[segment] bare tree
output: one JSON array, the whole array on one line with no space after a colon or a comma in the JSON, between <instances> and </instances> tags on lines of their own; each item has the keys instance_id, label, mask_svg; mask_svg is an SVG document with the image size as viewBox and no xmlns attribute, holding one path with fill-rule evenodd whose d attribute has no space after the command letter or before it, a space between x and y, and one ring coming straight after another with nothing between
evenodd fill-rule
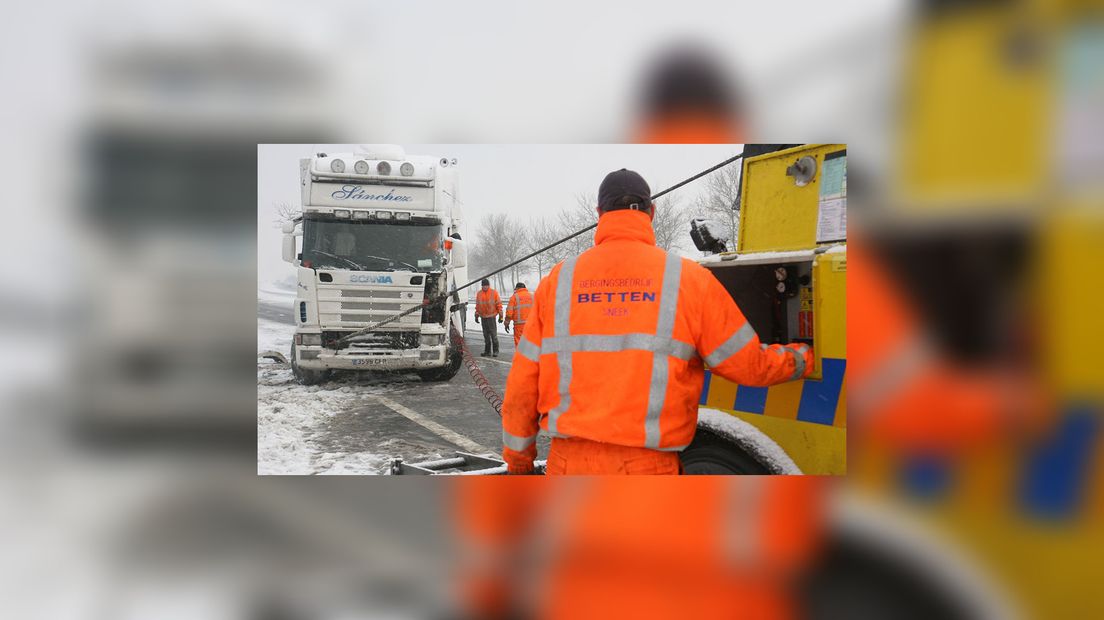
<instances>
[{"instance_id":1,"label":"bare tree","mask_svg":"<svg viewBox=\"0 0 1104 620\"><path fill-rule=\"evenodd\" d=\"M482 274L501 269L525 255L529 246L527 228L507 214L492 214L482 220L477 235L477 239L473 253L473 262ZM510 267L507 271L496 273L493 278L496 289L502 292L508 291L528 269L524 263ZM507 277L512 280L508 284Z\"/></svg>"},{"instance_id":2,"label":"bare tree","mask_svg":"<svg viewBox=\"0 0 1104 620\"><path fill-rule=\"evenodd\" d=\"M276 216L274 220L274 225L278 228L282 227L285 223L297 221L302 215L302 211L298 208L285 201L280 201L274 204L274 208Z\"/></svg>"},{"instance_id":3,"label":"bare tree","mask_svg":"<svg viewBox=\"0 0 1104 620\"><path fill-rule=\"evenodd\" d=\"M561 227L559 219L542 218L531 222L529 240L529 252L534 252L551 245L566 236L565 229ZM537 281L543 278L547 271L568 256L568 250L563 243L549 248L536 255L531 261L536 270Z\"/></svg>"},{"instance_id":4,"label":"bare tree","mask_svg":"<svg viewBox=\"0 0 1104 620\"><path fill-rule=\"evenodd\" d=\"M667 251L678 252L684 248L684 242L688 237L689 232L688 225L688 220L681 202L668 196L657 199L652 226L655 233L657 246Z\"/></svg>"},{"instance_id":5,"label":"bare tree","mask_svg":"<svg viewBox=\"0 0 1104 620\"><path fill-rule=\"evenodd\" d=\"M596 209L597 199L593 194L577 194L574 207L560 212L556 224L559 238L564 238L596 223L598 218ZM571 239L559 246L562 257L575 256L580 254L593 246L594 232L588 232Z\"/></svg>"}]
</instances>

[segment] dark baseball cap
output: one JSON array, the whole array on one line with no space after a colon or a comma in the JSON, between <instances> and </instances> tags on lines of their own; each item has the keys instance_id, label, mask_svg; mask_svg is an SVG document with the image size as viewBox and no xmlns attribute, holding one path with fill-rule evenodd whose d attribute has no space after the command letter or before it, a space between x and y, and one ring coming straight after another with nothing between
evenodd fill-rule
<instances>
[{"instance_id":1,"label":"dark baseball cap","mask_svg":"<svg viewBox=\"0 0 1104 620\"><path fill-rule=\"evenodd\" d=\"M640 199L641 209L646 208L650 203L651 190L645 180L636 172L624 168L609 173L603 180L599 187L598 202L599 209L603 211L610 210L614 203L625 196L632 196ZM619 208L629 208L627 207L615 207Z\"/></svg>"},{"instance_id":2,"label":"dark baseball cap","mask_svg":"<svg viewBox=\"0 0 1104 620\"><path fill-rule=\"evenodd\" d=\"M525 284L520 282L516 284L515 289L515 290L520 289L526 288Z\"/></svg>"},{"instance_id":3,"label":"dark baseball cap","mask_svg":"<svg viewBox=\"0 0 1104 620\"><path fill-rule=\"evenodd\" d=\"M489 285L490 283L488 279L482 279L481 281L481 285Z\"/></svg>"}]
</instances>

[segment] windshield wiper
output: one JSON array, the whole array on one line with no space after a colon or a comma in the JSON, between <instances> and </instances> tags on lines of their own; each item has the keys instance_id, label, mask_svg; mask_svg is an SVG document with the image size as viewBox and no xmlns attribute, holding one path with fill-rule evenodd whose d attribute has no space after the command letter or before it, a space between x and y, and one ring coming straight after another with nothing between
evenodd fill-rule
<instances>
[{"instance_id":1,"label":"windshield wiper","mask_svg":"<svg viewBox=\"0 0 1104 620\"><path fill-rule=\"evenodd\" d=\"M344 261L350 265L355 269L363 271L367 271L367 268L350 259L346 257L341 256L318 250L313 250L314 253L319 254L330 257L340 260Z\"/></svg>"}]
</instances>

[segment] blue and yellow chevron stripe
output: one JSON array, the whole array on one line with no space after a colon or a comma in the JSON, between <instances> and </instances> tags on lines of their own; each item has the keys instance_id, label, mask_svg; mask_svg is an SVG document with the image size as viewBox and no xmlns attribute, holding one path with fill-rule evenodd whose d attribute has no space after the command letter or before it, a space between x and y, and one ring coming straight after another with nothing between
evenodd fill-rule
<instances>
[{"instance_id":1,"label":"blue and yellow chevron stripe","mask_svg":"<svg viewBox=\"0 0 1104 620\"><path fill-rule=\"evenodd\" d=\"M822 362L823 380L808 379L780 384L769 387L753 387L737 385L706 370L700 405L709 407L839 427L846 427L846 413L844 389L846 359L823 358Z\"/></svg>"},{"instance_id":2,"label":"blue and yellow chevron stripe","mask_svg":"<svg viewBox=\"0 0 1104 620\"><path fill-rule=\"evenodd\" d=\"M700 402L701 406L727 411L757 428L783 448L805 474L841 475L846 473L846 359L822 358L822 379L808 379L780 384L764 388L739 385L706 371Z\"/></svg>"}]
</instances>

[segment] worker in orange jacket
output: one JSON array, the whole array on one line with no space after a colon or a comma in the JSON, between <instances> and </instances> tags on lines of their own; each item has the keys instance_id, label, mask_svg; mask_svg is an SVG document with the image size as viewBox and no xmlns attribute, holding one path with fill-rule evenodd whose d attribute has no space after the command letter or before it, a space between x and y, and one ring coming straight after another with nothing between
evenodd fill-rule
<instances>
[{"instance_id":1,"label":"worker in orange jacket","mask_svg":"<svg viewBox=\"0 0 1104 620\"><path fill-rule=\"evenodd\" d=\"M503 309L501 299L498 292L490 286L489 279L482 279L481 284L481 289L476 296L476 312L475 321L482 324L485 348L481 356L485 357L492 356L497 357L499 353L499 344L495 319L500 323L503 322Z\"/></svg>"},{"instance_id":2,"label":"worker in orange jacket","mask_svg":"<svg viewBox=\"0 0 1104 620\"><path fill-rule=\"evenodd\" d=\"M555 266L538 287L525 332L519 342L507 383L503 413L504 458L512 474L532 471L538 431L543 428L553 438L546 468L548 474L679 473L678 452L687 446L695 435L699 399L704 379L704 360L716 374L743 385L764 386L803 378L813 369L813 351L805 344L765 346L722 285L702 266L656 247L651 223L655 208L648 185L638 173L624 169L609 173L600 185L598 201L599 220L593 248Z\"/></svg>"},{"instance_id":3,"label":"worker in orange jacket","mask_svg":"<svg viewBox=\"0 0 1104 620\"><path fill-rule=\"evenodd\" d=\"M524 283L518 282L515 287L515 291L507 304L504 327L509 333L511 322L515 323L513 335L515 348L518 344L531 311L533 300L532 294L527 289Z\"/></svg>"}]
</instances>

